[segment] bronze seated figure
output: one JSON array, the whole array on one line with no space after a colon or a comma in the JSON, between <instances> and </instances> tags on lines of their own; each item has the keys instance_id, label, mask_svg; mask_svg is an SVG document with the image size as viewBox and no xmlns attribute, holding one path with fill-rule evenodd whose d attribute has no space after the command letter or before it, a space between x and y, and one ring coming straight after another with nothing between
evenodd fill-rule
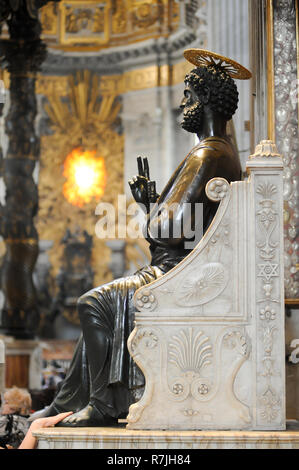
<instances>
[{"instance_id":1,"label":"bronze seated figure","mask_svg":"<svg viewBox=\"0 0 299 470\"><path fill-rule=\"evenodd\" d=\"M62 421L59 426L107 426L116 425L118 418L126 416L129 406L133 402L132 391L144 385L144 377L129 355L126 344L129 335L133 328L134 312L132 297L138 288L158 278L175 266L190 252L190 248L186 248L187 237L182 233L180 237L172 235L181 227L186 205L190 204L193 209L197 203L203 204L203 215L200 221L195 220L194 211L190 211L191 223L195 231L202 225L203 233L207 230L217 210L218 204L208 199L205 193L205 187L210 178L223 177L229 182L239 180L241 176L241 167L237 151L226 132L227 123L236 111L238 100L238 92L234 81L231 77L233 69L235 78L245 78L240 76L246 70L237 64L237 70L232 66L227 70L223 63L224 57L217 65L214 54L201 56L199 50L188 54L187 50L185 57L198 66L186 75L184 96L180 106L183 112L182 127L187 131L197 134L199 142L189 153L176 170L160 195L156 194L154 182L150 182L147 160L138 162L139 174L129 182L134 199L142 205L147 214L146 238L150 245L152 259L151 263L130 276L115 280L105 285L93 289L82 296L78 302L78 311L82 328L82 332L67 376L53 402L43 415L52 415L64 411L75 411L72 415ZM176 204L178 209L166 219L161 216L163 208ZM167 238L158 235L163 232L170 233Z\"/></svg>"}]
</instances>

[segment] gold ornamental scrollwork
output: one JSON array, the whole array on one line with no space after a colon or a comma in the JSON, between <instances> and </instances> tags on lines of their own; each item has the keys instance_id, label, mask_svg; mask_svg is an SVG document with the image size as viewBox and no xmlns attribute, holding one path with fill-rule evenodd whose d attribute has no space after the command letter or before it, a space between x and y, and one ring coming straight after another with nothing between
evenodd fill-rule
<instances>
[{"instance_id":1,"label":"gold ornamental scrollwork","mask_svg":"<svg viewBox=\"0 0 299 470\"><path fill-rule=\"evenodd\" d=\"M110 5L110 1L104 1L100 2L88 1L68 0L59 4L60 18L60 24L59 41L61 45L84 44L97 44L101 45L109 43L110 34L109 27Z\"/></svg>"},{"instance_id":2,"label":"gold ornamental scrollwork","mask_svg":"<svg viewBox=\"0 0 299 470\"><path fill-rule=\"evenodd\" d=\"M174 86L183 83L185 75L193 68L190 63L186 62L180 62L171 66L165 64L160 67L160 73L158 73L158 69L156 66L152 66L131 70L126 72L122 75L118 75L102 76L99 86L101 94L123 94L128 92L157 87L158 86Z\"/></svg>"},{"instance_id":3,"label":"gold ornamental scrollwork","mask_svg":"<svg viewBox=\"0 0 299 470\"><path fill-rule=\"evenodd\" d=\"M115 9L112 15L112 35L114 35L125 34L127 30L128 20L128 13L125 2L122 0L115 0Z\"/></svg>"},{"instance_id":4,"label":"gold ornamental scrollwork","mask_svg":"<svg viewBox=\"0 0 299 470\"><path fill-rule=\"evenodd\" d=\"M58 29L57 7L58 6L54 2L50 2L41 9L40 18L41 23L42 27L43 35L48 36L53 36L57 35Z\"/></svg>"},{"instance_id":5,"label":"gold ornamental scrollwork","mask_svg":"<svg viewBox=\"0 0 299 470\"><path fill-rule=\"evenodd\" d=\"M40 19L42 26L43 39L53 48L70 51L89 50L99 50L103 48L113 47L159 37L166 37L177 29L179 24L179 4L172 0L64 0L58 4L51 2L43 7L40 11Z\"/></svg>"},{"instance_id":6,"label":"gold ornamental scrollwork","mask_svg":"<svg viewBox=\"0 0 299 470\"><path fill-rule=\"evenodd\" d=\"M130 0L130 6L132 22L132 26L137 28L144 29L148 28L152 26L157 22L162 21L164 13L165 7L164 3L160 1L151 1L153 2L138 0Z\"/></svg>"}]
</instances>

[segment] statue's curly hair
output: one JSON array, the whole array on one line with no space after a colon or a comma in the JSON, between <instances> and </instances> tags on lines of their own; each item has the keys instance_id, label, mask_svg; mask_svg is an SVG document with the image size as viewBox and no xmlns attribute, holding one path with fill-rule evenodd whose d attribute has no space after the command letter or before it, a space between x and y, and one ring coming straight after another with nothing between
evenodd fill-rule
<instances>
[{"instance_id":1,"label":"statue's curly hair","mask_svg":"<svg viewBox=\"0 0 299 470\"><path fill-rule=\"evenodd\" d=\"M199 97L201 96L203 87L208 87L210 91L210 102L211 108L221 114L226 120L230 120L237 109L238 103L238 91L234 81L224 70L219 67L211 66L201 66L192 70L185 76L185 81L190 83Z\"/></svg>"}]
</instances>

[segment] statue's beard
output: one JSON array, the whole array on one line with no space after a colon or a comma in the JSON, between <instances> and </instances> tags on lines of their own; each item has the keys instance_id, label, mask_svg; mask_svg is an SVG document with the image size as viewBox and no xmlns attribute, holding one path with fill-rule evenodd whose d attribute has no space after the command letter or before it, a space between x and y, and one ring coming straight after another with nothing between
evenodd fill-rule
<instances>
[{"instance_id":1,"label":"statue's beard","mask_svg":"<svg viewBox=\"0 0 299 470\"><path fill-rule=\"evenodd\" d=\"M195 103L195 104L188 108L184 110L183 114L183 118L181 122L181 124L182 128L189 132L193 133L197 133L199 130L202 124L203 118L203 105L199 103Z\"/></svg>"}]
</instances>

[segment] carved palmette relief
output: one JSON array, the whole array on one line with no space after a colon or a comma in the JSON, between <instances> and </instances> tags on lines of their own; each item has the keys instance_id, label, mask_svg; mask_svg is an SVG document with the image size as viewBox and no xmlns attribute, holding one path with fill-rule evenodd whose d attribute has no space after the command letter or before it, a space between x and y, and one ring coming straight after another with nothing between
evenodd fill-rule
<instances>
[{"instance_id":1,"label":"carved palmette relief","mask_svg":"<svg viewBox=\"0 0 299 470\"><path fill-rule=\"evenodd\" d=\"M257 218L263 237L261 241L257 241L257 246L259 249L259 254L261 259L268 261L273 259L275 251L279 242L273 241L272 236L274 230L277 225L277 212L274 208L275 202L270 198L277 193L277 188L274 184L268 183L263 183L257 186L257 193L261 195L263 198L260 202L261 207L257 214Z\"/></svg>"},{"instance_id":2,"label":"carved palmette relief","mask_svg":"<svg viewBox=\"0 0 299 470\"><path fill-rule=\"evenodd\" d=\"M182 409L185 416L190 417L202 412L202 410L188 407L188 399L195 399L199 403L207 403L213 400L223 400L225 395L228 405L234 408L243 422L249 423L251 419L248 407L239 401L235 394L234 383L237 375L242 365L248 358L250 351L250 344L245 332L238 328L223 328L215 342L201 330L194 327L180 329L177 334L173 335L168 344L168 394L173 401L180 402L186 401L187 408ZM224 367L223 360L224 356L229 359L226 367L227 373L223 376Z\"/></svg>"},{"instance_id":3,"label":"carved palmette relief","mask_svg":"<svg viewBox=\"0 0 299 470\"><path fill-rule=\"evenodd\" d=\"M209 380L202 377L202 372L207 365L211 364L212 352L212 346L208 337L200 330L196 334L191 326L187 329L182 329L178 334L173 336L169 346L168 354L170 364L174 364L179 372L178 376L171 379L169 385L169 389L174 398L180 400L184 400L191 394L194 398L198 398L209 393L211 386Z\"/></svg>"}]
</instances>

